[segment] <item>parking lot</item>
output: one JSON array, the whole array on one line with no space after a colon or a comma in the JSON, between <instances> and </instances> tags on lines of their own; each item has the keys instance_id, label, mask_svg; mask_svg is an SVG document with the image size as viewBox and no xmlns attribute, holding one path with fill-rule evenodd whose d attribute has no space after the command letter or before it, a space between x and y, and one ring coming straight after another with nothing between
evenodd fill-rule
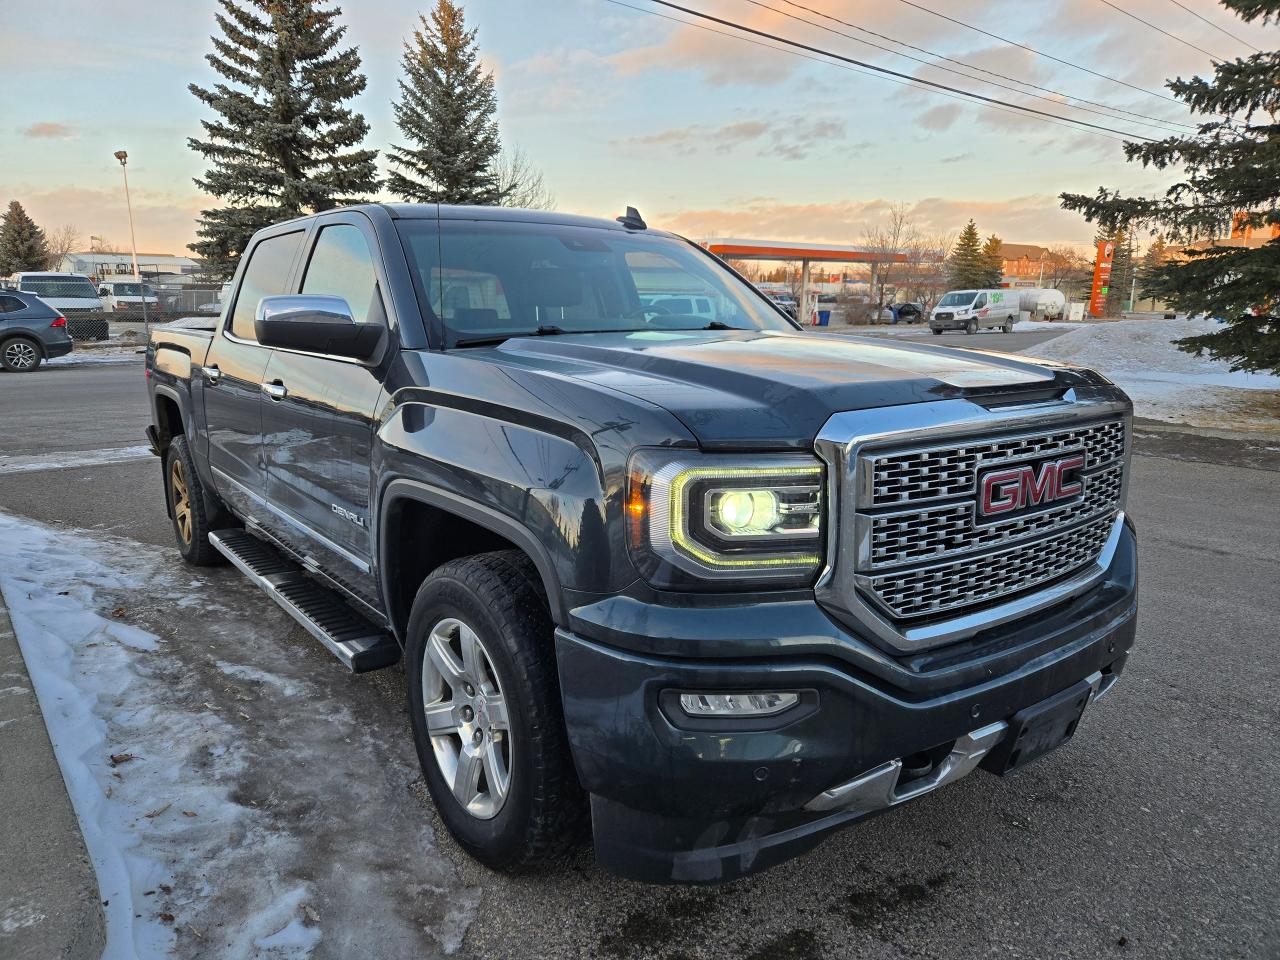
<instances>
[{"instance_id":1,"label":"parking lot","mask_svg":"<svg viewBox=\"0 0 1280 960\"><path fill-rule=\"evenodd\" d=\"M113 750L157 758L168 748L141 720L147 704L128 697L158 695L240 759L219 771L196 751L171 753L171 775L188 784L217 779L224 827L178 822L168 865L172 879L153 907L170 918L178 957L302 956L260 947L244 931L300 919L309 956L622 957L1280 957L1280 659L1275 648L1280 611L1280 438L1241 441L1140 429L1128 502L1140 533L1142 593L1138 644L1117 690L1087 712L1074 742L1006 781L982 774L836 836L817 850L765 874L720 888L654 888L617 880L595 868L588 850L554 873L513 878L491 874L462 856L436 822L412 753L399 668L352 677L301 629L230 569L192 572L171 549L157 462L141 447L147 415L141 363L121 363L0 376L0 518L8 517L13 558L32 564L32 584L97 577L90 602L101 614L160 638L144 669L150 684L124 691ZM983 335L976 346L1023 349L1043 334ZM121 789L147 775L145 758L124 768ZM53 571L34 561L42 552L62 560ZM15 534L35 527L39 541Z\"/></svg>"}]
</instances>

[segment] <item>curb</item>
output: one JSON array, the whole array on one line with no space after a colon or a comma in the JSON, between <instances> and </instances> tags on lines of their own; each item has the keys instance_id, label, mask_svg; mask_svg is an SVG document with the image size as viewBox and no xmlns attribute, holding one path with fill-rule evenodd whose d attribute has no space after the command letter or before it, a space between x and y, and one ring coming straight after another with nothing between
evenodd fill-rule
<instances>
[{"instance_id":1,"label":"curb","mask_svg":"<svg viewBox=\"0 0 1280 960\"><path fill-rule=\"evenodd\" d=\"M0 591L0 808L4 813L5 830L0 830L0 955L9 960L93 960L101 957L105 946L105 923L96 876L79 827L3 597Z\"/></svg>"}]
</instances>

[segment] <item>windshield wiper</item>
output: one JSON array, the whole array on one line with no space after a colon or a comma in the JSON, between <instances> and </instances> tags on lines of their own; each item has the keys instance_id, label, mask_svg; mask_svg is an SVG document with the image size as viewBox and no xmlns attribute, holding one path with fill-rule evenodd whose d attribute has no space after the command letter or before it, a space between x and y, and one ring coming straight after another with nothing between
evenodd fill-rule
<instances>
[{"instance_id":1,"label":"windshield wiper","mask_svg":"<svg viewBox=\"0 0 1280 960\"><path fill-rule=\"evenodd\" d=\"M589 329L579 330L567 329L553 325L540 325L532 330L520 331L459 339L455 341L454 346L459 347L478 346L499 344L513 338L610 333L623 333L636 332L636 329Z\"/></svg>"},{"instance_id":2,"label":"windshield wiper","mask_svg":"<svg viewBox=\"0 0 1280 960\"><path fill-rule=\"evenodd\" d=\"M711 320L706 326L701 329L706 330L744 330L749 328L741 328L733 326L717 320Z\"/></svg>"}]
</instances>

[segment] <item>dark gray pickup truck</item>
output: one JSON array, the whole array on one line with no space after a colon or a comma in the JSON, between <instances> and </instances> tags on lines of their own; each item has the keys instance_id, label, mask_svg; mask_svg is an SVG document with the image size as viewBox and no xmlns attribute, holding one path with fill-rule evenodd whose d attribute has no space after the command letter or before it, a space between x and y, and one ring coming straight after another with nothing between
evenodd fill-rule
<instances>
[{"instance_id":1,"label":"dark gray pickup truck","mask_svg":"<svg viewBox=\"0 0 1280 960\"><path fill-rule=\"evenodd\" d=\"M418 755L439 814L463 848L493 868L526 868L563 854L590 826L599 862L620 874L649 881L718 882L758 870L806 850L831 831L939 788L979 768L1007 775L1070 738L1087 706L1116 683L1135 635L1136 540L1125 506L1132 407L1118 388L1091 371L960 349L805 332L723 263L688 241L647 227L633 209L616 222L501 209L373 205L331 211L260 230L243 255L222 315L205 330L157 329L148 348L151 435L180 552L196 565L229 559L355 672L403 663Z\"/></svg>"}]
</instances>

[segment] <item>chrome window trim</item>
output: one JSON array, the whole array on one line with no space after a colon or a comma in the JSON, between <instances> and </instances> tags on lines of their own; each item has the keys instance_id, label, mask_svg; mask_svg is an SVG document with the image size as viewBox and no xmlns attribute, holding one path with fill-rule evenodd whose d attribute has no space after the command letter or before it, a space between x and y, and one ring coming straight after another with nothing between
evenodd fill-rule
<instances>
[{"instance_id":1,"label":"chrome window trim","mask_svg":"<svg viewBox=\"0 0 1280 960\"><path fill-rule=\"evenodd\" d=\"M1055 584L971 611L917 626L892 622L858 588L860 542L855 517L872 479L861 466L863 453L877 448L905 446L917 441L925 445L967 436L1001 438L1035 431L1085 425L1090 421L1120 416L1126 423L1123 463L1129 464L1132 441L1132 403L1117 387L1099 384L1070 388L1059 399L1023 406L988 409L971 399L950 399L832 414L815 439L815 451L827 466L826 560L815 587L816 599L846 625L900 654L916 652L963 640L985 629L1029 614L1094 587L1113 559L1123 525L1130 470L1125 468L1115 521L1097 560Z\"/></svg>"}]
</instances>

